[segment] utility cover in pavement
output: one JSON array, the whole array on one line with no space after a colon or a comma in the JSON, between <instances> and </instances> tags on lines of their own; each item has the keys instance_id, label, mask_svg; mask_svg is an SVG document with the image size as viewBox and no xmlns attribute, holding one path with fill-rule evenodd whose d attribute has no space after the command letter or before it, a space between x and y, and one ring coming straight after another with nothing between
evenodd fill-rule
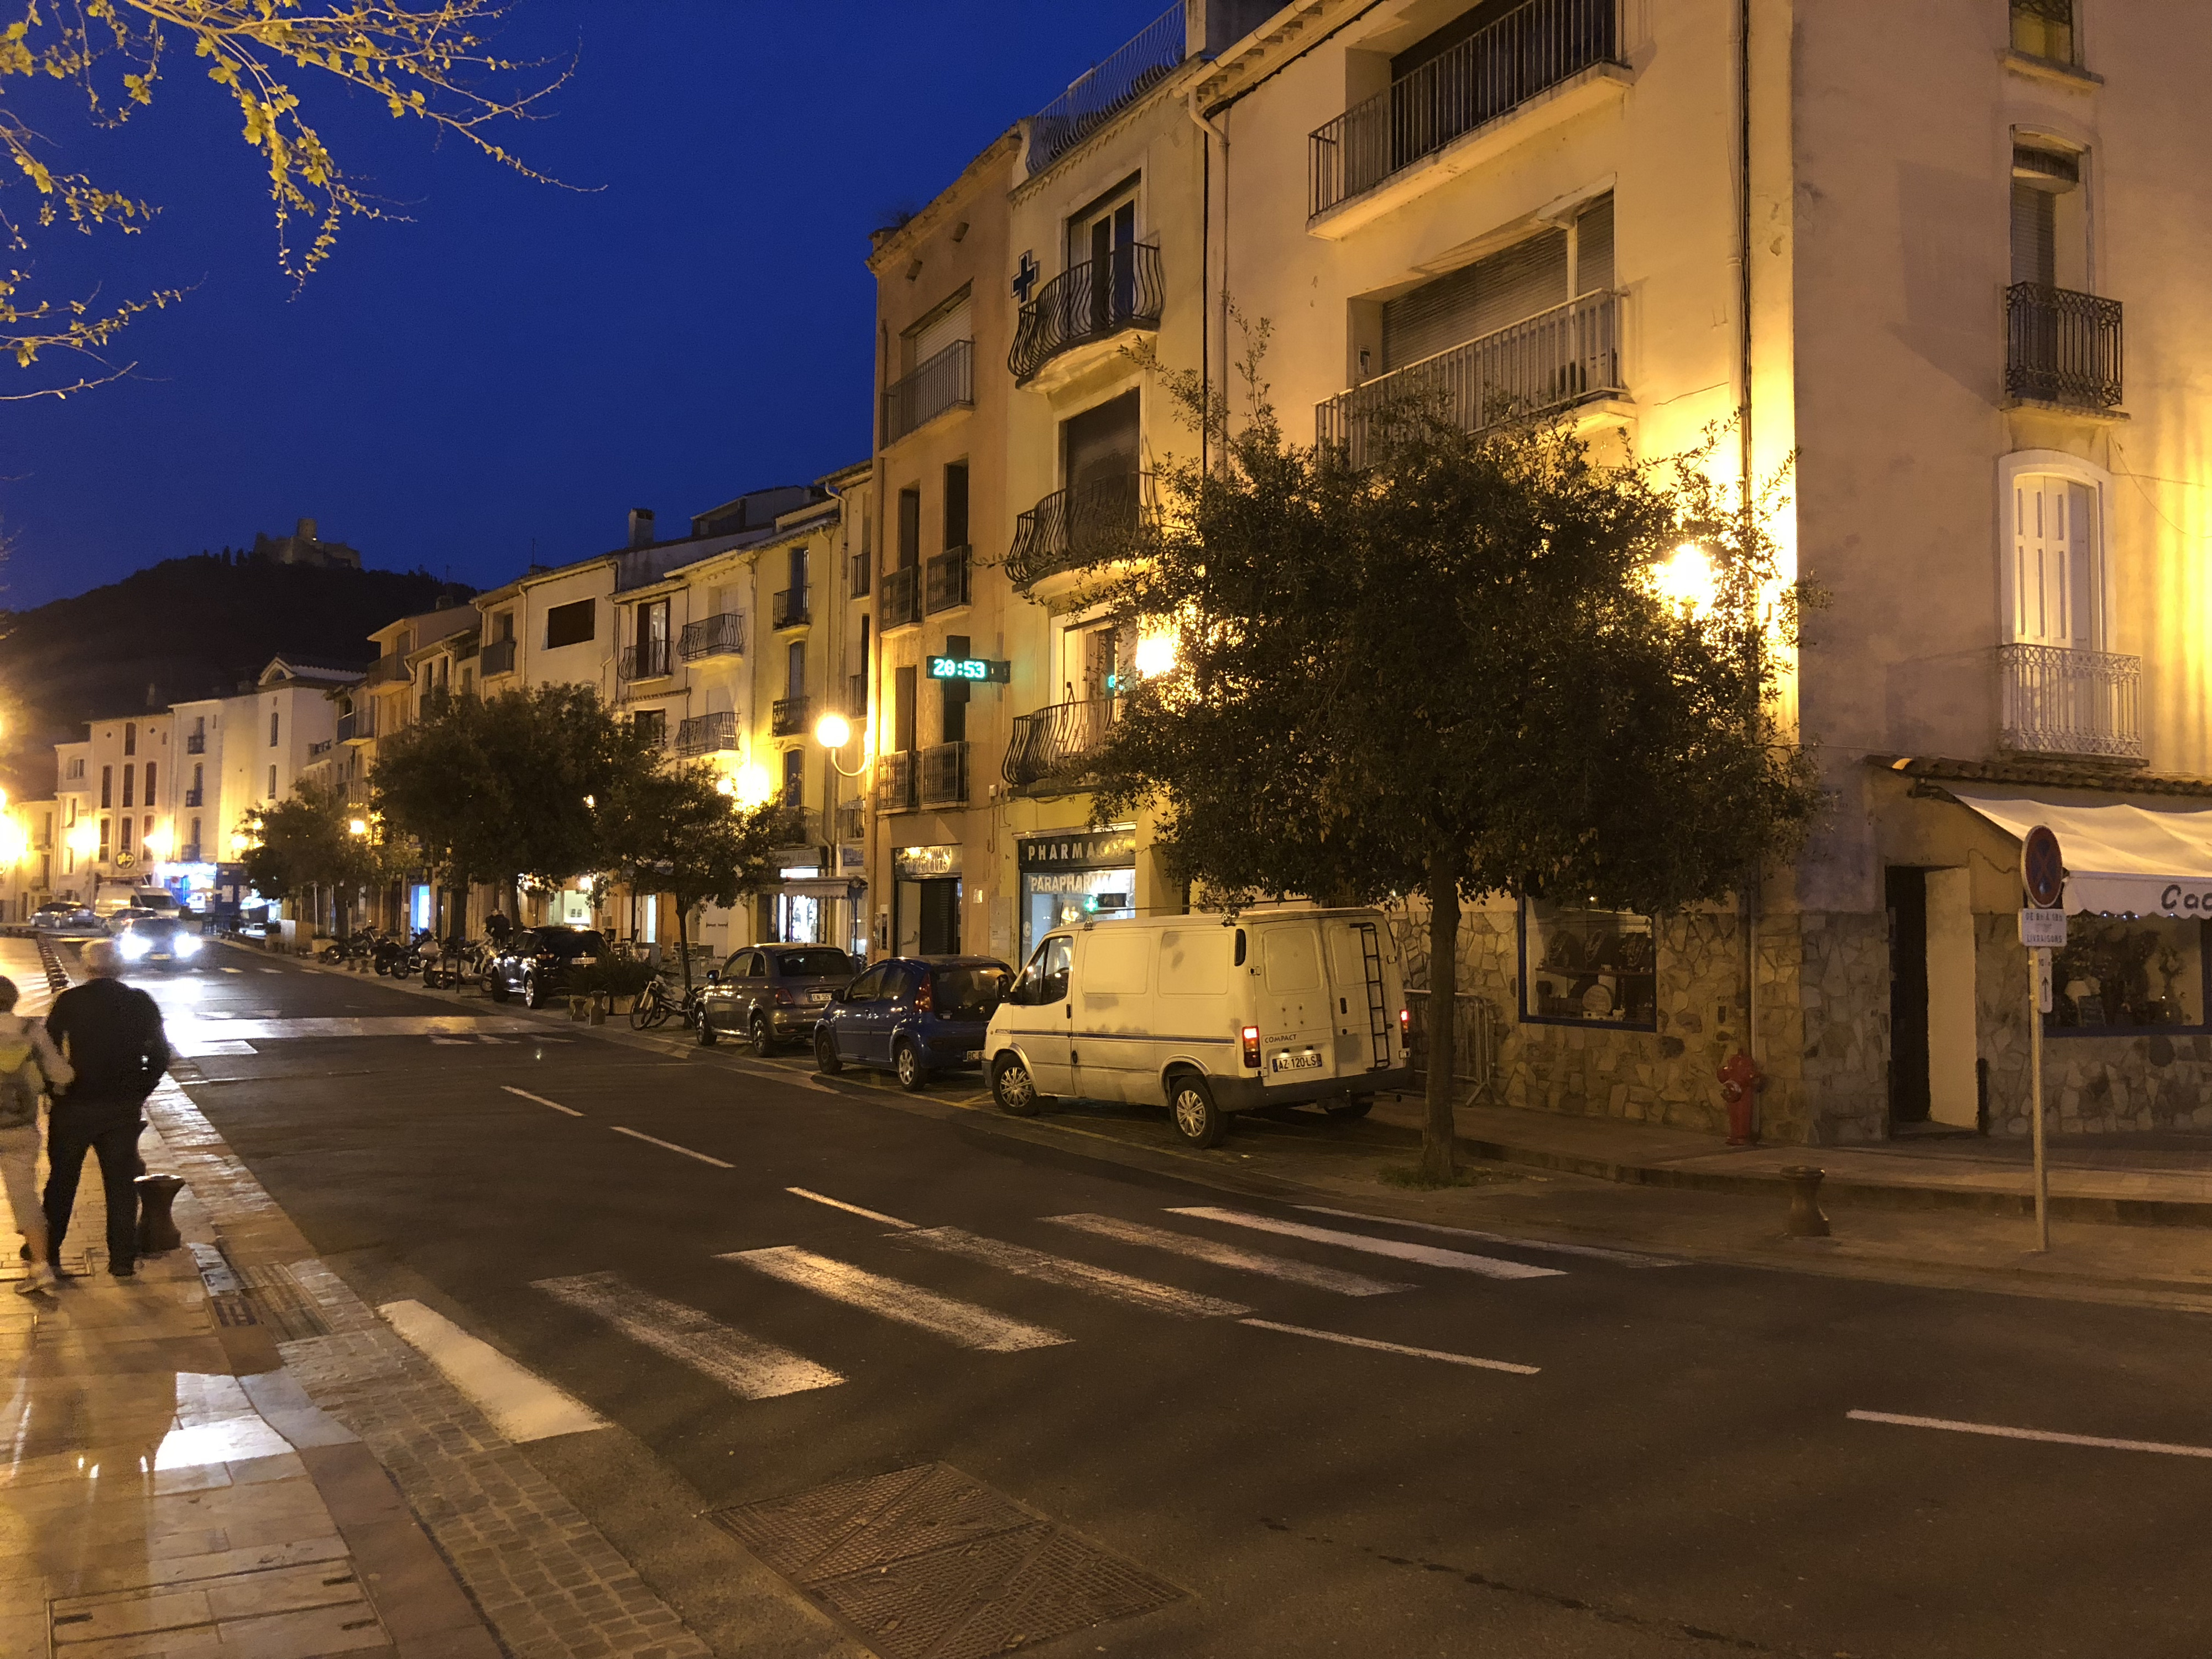
<instances>
[{"instance_id":1,"label":"utility cover in pavement","mask_svg":"<svg viewBox=\"0 0 2212 1659\"><path fill-rule=\"evenodd\" d=\"M788 1498L716 1511L710 1518L852 1626L886 1659L981 1659L1180 1600L1181 1589L1094 1547L948 1465L930 1464L833 1485Z\"/></svg>"}]
</instances>

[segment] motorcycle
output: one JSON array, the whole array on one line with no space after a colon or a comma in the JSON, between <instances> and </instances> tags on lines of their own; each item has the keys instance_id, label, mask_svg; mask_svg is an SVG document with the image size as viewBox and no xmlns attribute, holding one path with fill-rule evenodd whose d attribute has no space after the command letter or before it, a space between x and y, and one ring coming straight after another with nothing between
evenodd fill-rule
<instances>
[{"instance_id":1,"label":"motorcycle","mask_svg":"<svg viewBox=\"0 0 2212 1659\"><path fill-rule=\"evenodd\" d=\"M381 977L396 976L404 978L411 976L416 965L411 942L404 942L395 935L386 934L379 936L373 948L372 960L375 973Z\"/></svg>"}]
</instances>

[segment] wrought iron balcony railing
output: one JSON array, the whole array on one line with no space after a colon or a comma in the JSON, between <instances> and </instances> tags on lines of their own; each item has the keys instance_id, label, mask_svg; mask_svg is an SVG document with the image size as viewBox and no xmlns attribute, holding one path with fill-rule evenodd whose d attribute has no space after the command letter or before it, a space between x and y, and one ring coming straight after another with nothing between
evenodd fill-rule
<instances>
[{"instance_id":1,"label":"wrought iron balcony railing","mask_svg":"<svg viewBox=\"0 0 2212 1659\"><path fill-rule=\"evenodd\" d=\"M679 634L678 647L681 658L687 662L714 655L742 654L744 647L744 617L741 613L726 612L687 623Z\"/></svg>"},{"instance_id":2,"label":"wrought iron balcony railing","mask_svg":"<svg viewBox=\"0 0 2212 1659\"><path fill-rule=\"evenodd\" d=\"M672 662L668 642L662 639L645 645L623 647L618 659L618 678L625 682L664 678L671 672Z\"/></svg>"},{"instance_id":3,"label":"wrought iron balcony railing","mask_svg":"<svg viewBox=\"0 0 2212 1659\"><path fill-rule=\"evenodd\" d=\"M772 598L772 628L778 630L805 624L810 621L808 600L810 589L805 586L779 590Z\"/></svg>"},{"instance_id":4,"label":"wrought iron balcony railing","mask_svg":"<svg viewBox=\"0 0 2212 1659\"><path fill-rule=\"evenodd\" d=\"M1622 392L1619 295L1591 294L1389 373L1322 403L1316 409L1316 442L1340 452L1354 467L1375 459L1379 437L1394 411L1433 400L1462 427L1476 433L1501 420L1541 414Z\"/></svg>"},{"instance_id":5,"label":"wrought iron balcony railing","mask_svg":"<svg viewBox=\"0 0 2212 1659\"><path fill-rule=\"evenodd\" d=\"M1621 0L1529 0L1313 132L1310 140L1310 216L1314 217L1381 186L1395 174L1529 101L1542 92L1601 63L1622 64Z\"/></svg>"},{"instance_id":6,"label":"wrought iron balcony railing","mask_svg":"<svg viewBox=\"0 0 2212 1659\"><path fill-rule=\"evenodd\" d=\"M1187 45L1186 7L1178 0L1115 52L1072 83L1060 99L1030 118L1026 170L1033 176L1179 65L1183 60Z\"/></svg>"},{"instance_id":7,"label":"wrought iron balcony railing","mask_svg":"<svg viewBox=\"0 0 2212 1659\"><path fill-rule=\"evenodd\" d=\"M336 740L342 744L375 738L378 732L377 707L371 701L357 707L353 712L340 715L337 722Z\"/></svg>"},{"instance_id":8,"label":"wrought iron balcony railing","mask_svg":"<svg viewBox=\"0 0 2212 1659\"><path fill-rule=\"evenodd\" d=\"M913 811L916 805L916 778L915 757L912 751L891 751L878 757L876 780L878 811L887 812Z\"/></svg>"},{"instance_id":9,"label":"wrought iron balcony railing","mask_svg":"<svg viewBox=\"0 0 2212 1659\"><path fill-rule=\"evenodd\" d=\"M1027 383L1050 359L1079 344L1106 338L1130 327L1158 328L1165 296L1159 249L1150 244L1130 244L1101 258L1078 264L1042 286L1020 312L1008 365L1018 383Z\"/></svg>"},{"instance_id":10,"label":"wrought iron balcony railing","mask_svg":"<svg viewBox=\"0 0 2212 1659\"><path fill-rule=\"evenodd\" d=\"M963 605L969 602L970 571L970 549L964 545L950 550L928 560L924 571L924 610L932 613Z\"/></svg>"},{"instance_id":11,"label":"wrought iron balcony railing","mask_svg":"<svg viewBox=\"0 0 2212 1659\"><path fill-rule=\"evenodd\" d=\"M805 694L777 700L771 706L771 735L780 737L803 735L808 731L811 699Z\"/></svg>"},{"instance_id":12,"label":"wrought iron balcony railing","mask_svg":"<svg viewBox=\"0 0 2212 1659\"><path fill-rule=\"evenodd\" d=\"M866 553L856 553L850 556L850 595L855 599L869 597L871 590L871 580L872 571L872 556Z\"/></svg>"},{"instance_id":13,"label":"wrought iron balcony railing","mask_svg":"<svg viewBox=\"0 0 2212 1659\"><path fill-rule=\"evenodd\" d=\"M483 646L481 653L481 675L487 679L514 672L516 661L516 641L511 637L494 641Z\"/></svg>"},{"instance_id":14,"label":"wrought iron balcony railing","mask_svg":"<svg viewBox=\"0 0 2212 1659\"><path fill-rule=\"evenodd\" d=\"M2011 397L2090 410L2111 409L2121 401L2123 360L2122 307L2120 301L2039 283L2020 283L2007 288L2007 392Z\"/></svg>"},{"instance_id":15,"label":"wrought iron balcony railing","mask_svg":"<svg viewBox=\"0 0 2212 1659\"><path fill-rule=\"evenodd\" d=\"M410 680L413 678L412 671L403 654L394 653L379 656L364 674L362 684L370 686Z\"/></svg>"},{"instance_id":16,"label":"wrought iron balcony railing","mask_svg":"<svg viewBox=\"0 0 2212 1659\"><path fill-rule=\"evenodd\" d=\"M186 735L184 745L185 752L188 754L204 754L206 748L206 734L203 732L196 732Z\"/></svg>"},{"instance_id":17,"label":"wrought iron balcony railing","mask_svg":"<svg viewBox=\"0 0 2212 1659\"><path fill-rule=\"evenodd\" d=\"M2007 644L1997 648L2002 708L2002 746L2013 752L2140 763L2146 757L2141 724L2141 659L2132 655L2031 644Z\"/></svg>"},{"instance_id":18,"label":"wrought iron balcony railing","mask_svg":"<svg viewBox=\"0 0 2212 1659\"><path fill-rule=\"evenodd\" d=\"M196 842L183 844L178 850L178 861L186 863L198 863L202 861L202 851L201 843Z\"/></svg>"},{"instance_id":19,"label":"wrought iron balcony railing","mask_svg":"<svg viewBox=\"0 0 2212 1659\"><path fill-rule=\"evenodd\" d=\"M885 445L897 441L948 410L973 405L973 341L962 339L945 347L887 389L884 395L884 427Z\"/></svg>"},{"instance_id":20,"label":"wrought iron balcony railing","mask_svg":"<svg viewBox=\"0 0 2212 1659\"><path fill-rule=\"evenodd\" d=\"M1049 781L1079 782L1085 774L1088 760L1103 743L1117 716L1120 699L1109 697L1062 702L1015 719L1002 769L1003 778L1013 787L1025 790Z\"/></svg>"},{"instance_id":21,"label":"wrought iron balcony railing","mask_svg":"<svg viewBox=\"0 0 2212 1659\"><path fill-rule=\"evenodd\" d=\"M1045 576L1097 563L1127 554L1148 523L1153 508L1151 474L1133 471L1098 479L1046 496L1031 509L1018 516L1015 538L1005 567L1012 585L1024 591Z\"/></svg>"},{"instance_id":22,"label":"wrought iron balcony railing","mask_svg":"<svg viewBox=\"0 0 2212 1659\"><path fill-rule=\"evenodd\" d=\"M921 604L920 571L916 566L890 568L884 572L877 618L878 630L885 630L921 620Z\"/></svg>"},{"instance_id":23,"label":"wrought iron balcony railing","mask_svg":"<svg viewBox=\"0 0 2212 1659\"><path fill-rule=\"evenodd\" d=\"M840 841L849 842L861 840L865 834L866 803L859 799L837 804L835 811L834 825L836 838Z\"/></svg>"},{"instance_id":24,"label":"wrought iron balcony railing","mask_svg":"<svg viewBox=\"0 0 2212 1659\"><path fill-rule=\"evenodd\" d=\"M204 804L204 787L191 787L184 792L183 805L187 809L203 807Z\"/></svg>"},{"instance_id":25,"label":"wrought iron balcony railing","mask_svg":"<svg viewBox=\"0 0 2212 1659\"><path fill-rule=\"evenodd\" d=\"M963 740L932 746L920 751L920 803L925 808L966 805L968 798L968 744Z\"/></svg>"},{"instance_id":26,"label":"wrought iron balcony railing","mask_svg":"<svg viewBox=\"0 0 2212 1659\"><path fill-rule=\"evenodd\" d=\"M738 747L738 723L734 711L724 710L685 719L678 724L676 746L677 753L683 757L693 757L713 752L733 750Z\"/></svg>"}]
</instances>

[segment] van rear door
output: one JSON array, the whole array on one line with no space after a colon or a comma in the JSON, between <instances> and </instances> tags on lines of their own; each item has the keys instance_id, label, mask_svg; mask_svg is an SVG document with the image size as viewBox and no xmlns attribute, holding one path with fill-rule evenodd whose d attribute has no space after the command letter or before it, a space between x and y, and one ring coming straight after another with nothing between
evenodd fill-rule
<instances>
[{"instance_id":1,"label":"van rear door","mask_svg":"<svg viewBox=\"0 0 2212 1659\"><path fill-rule=\"evenodd\" d=\"M1258 928L1258 1014L1261 1031L1263 1085L1272 1085L1308 1083L1339 1074L1334 1029L1331 1016L1334 1006L1323 964L1322 928L1317 920L1280 922Z\"/></svg>"},{"instance_id":2,"label":"van rear door","mask_svg":"<svg viewBox=\"0 0 2212 1659\"><path fill-rule=\"evenodd\" d=\"M1378 919L1330 918L1322 922L1330 979L1330 1009L1337 1076L1355 1077L1363 1072L1387 1067L1392 1063L1389 988L1386 974L1386 953L1393 947Z\"/></svg>"}]
</instances>

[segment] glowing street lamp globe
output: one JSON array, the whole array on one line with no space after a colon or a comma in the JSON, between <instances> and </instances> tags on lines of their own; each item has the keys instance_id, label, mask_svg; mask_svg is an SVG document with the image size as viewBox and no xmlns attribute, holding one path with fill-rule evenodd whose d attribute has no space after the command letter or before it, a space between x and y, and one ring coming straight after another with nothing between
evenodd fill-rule
<instances>
[{"instance_id":1,"label":"glowing street lamp globe","mask_svg":"<svg viewBox=\"0 0 2212 1659\"><path fill-rule=\"evenodd\" d=\"M834 712L823 714L815 725L814 736L817 742L828 750L841 750L851 740L852 730L849 721L842 715Z\"/></svg>"}]
</instances>

